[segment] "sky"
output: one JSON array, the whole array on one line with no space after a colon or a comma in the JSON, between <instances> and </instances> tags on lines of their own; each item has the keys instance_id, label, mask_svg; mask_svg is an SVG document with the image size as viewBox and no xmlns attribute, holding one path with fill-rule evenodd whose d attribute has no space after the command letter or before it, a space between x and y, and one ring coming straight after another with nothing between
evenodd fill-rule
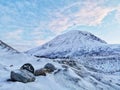
<instances>
[{"instance_id":1,"label":"sky","mask_svg":"<svg viewBox=\"0 0 120 90\"><path fill-rule=\"evenodd\" d=\"M110 44L120 44L120 0L0 0L0 39L10 45L16 49L20 51L25 51L34 48L43 44L47 42L55 37L60 34L67 32L71 30L79 30L86 31L90 32L104 40Z\"/></svg>"}]
</instances>

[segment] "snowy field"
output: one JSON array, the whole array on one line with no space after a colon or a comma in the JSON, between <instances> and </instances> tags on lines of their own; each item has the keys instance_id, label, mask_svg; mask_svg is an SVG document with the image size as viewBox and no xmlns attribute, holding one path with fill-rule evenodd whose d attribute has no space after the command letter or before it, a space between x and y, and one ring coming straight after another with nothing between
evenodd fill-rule
<instances>
[{"instance_id":1,"label":"snowy field","mask_svg":"<svg viewBox=\"0 0 120 90\"><path fill-rule=\"evenodd\" d=\"M71 66L67 64L57 63L61 60L54 60L46 59L42 58L40 59L22 54L13 54L15 55L5 54L7 55L3 54L5 55L0 56L0 79L0 90L120 90L120 76L115 75L111 75L100 73L93 72L88 70L88 69L83 66L79 64L74 65L76 66ZM53 64L57 69L57 70L50 74L48 74L45 76L37 76L35 82L26 83L16 82L11 82L5 81L10 78L10 73L12 70L19 69L23 64L27 63L31 63L34 67L36 69L42 68L48 62ZM63 67L63 65L67 66L67 68ZM56 71L59 70L59 72Z\"/></svg>"}]
</instances>

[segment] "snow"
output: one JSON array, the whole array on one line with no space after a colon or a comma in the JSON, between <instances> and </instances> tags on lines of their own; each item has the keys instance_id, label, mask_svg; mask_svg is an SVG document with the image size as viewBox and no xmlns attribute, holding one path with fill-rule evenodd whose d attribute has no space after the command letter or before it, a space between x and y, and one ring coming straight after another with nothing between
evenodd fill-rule
<instances>
[{"instance_id":1,"label":"snow","mask_svg":"<svg viewBox=\"0 0 120 90\"><path fill-rule=\"evenodd\" d=\"M1 58L0 63L0 90L36 90L101 90L102 87L103 89L104 90L119 90L120 88L119 84L120 82L120 77L116 75L111 75L99 73L91 71L90 71L82 65L80 64L76 64L78 65L73 67L66 65L69 68L68 69L64 69L62 65L64 65L66 64L60 64L54 59L55 60L43 58L37 58L30 56L28 56L24 54L19 54L14 55L10 55L5 57L0 57ZM7 82L6 80L10 78L10 71L18 69L25 63L30 63L37 69L44 67L44 65L48 63L52 63L58 69L60 69L60 71L55 74L54 72L49 74L46 75L48 76L40 76L36 77L36 78L35 82L26 83L26 84L19 82ZM99 78L102 80L100 81L97 79L95 78ZM13 65L11 68L10 65ZM60 61L62 60L60 59L59 59ZM56 69L55 73L57 71ZM109 81L112 80L112 82ZM118 85L116 84L117 82L118 84Z\"/></svg>"},{"instance_id":2,"label":"snow","mask_svg":"<svg viewBox=\"0 0 120 90\"><path fill-rule=\"evenodd\" d=\"M111 45L106 43L105 41L98 38L92 34L88 32L80 31L72 31L61 35L60 35L51 41L37 48L28 51L29 54L23 53L17 53L15 52L19 52L1 41L0 42L0 90L120 90L120 75L119 70L120 72L120 65L119 67L120 61L120 56L119 58L120 50L120 45ZM42 68L48 63L51 63L58 69L51 73L47 73L47 75L45 76L36 76L36 80L33 82L28 83L16 82L11 82L6 80L10 78L10 72L14 70L19 69L24 63L30 63L34 66L35 70ZM34 55L50 57L58 57L57 59L39 58L32 56ZM62 59L59 57L66 57L69 56L73 58L66 59ZM75 64L71 65L67 62L70 62L71 60L75 62ZM84 57L80 56L80 54L84 54L85 56ZM97 53L100 53L97 55L93 55ZM66 63L61 62L65 60Z\"/></svg>"},{"instance_id":3,"label":"snow","mask_svg":"<svg viewBox=\"0 0 120 90\"><path fill-rule=\"evenodd\" d=\"M116 55L120 55L120 45L112 45L108 44L103 40L102 40L94 35L88 32L82 31L74 30L69 32L58 36L52 40L45 44L36 48L32 49L26 52L28 53L28 54L42 57L53 58L65 58L63 57L68 58L69 56L69 58L85 56L101 56Z\"/></svg>"},{"instance_id":4,"label":"snow","mask_svg":"<svg viewBox=\"0 0 120 90\"><path fill-rule=\"evenodd\" d=\"M114 44L108 44L103 40L102 40L94 35L88 32L82 31L74 30L58 36L52 40L45 44L41 46L31 50L27 51L28 54L39 57L53 58L64 58L68 59L69 58L73 60L77 60L80 63L91 69L97 70L99 72L104 73L102 72L114 74L120 72L120 65L119 67L120 61L120 45Z\"/></svg>"},{"instance_id":5,"label":"snow","mask_svg":"<svg viewBox=\"0 0 120 90\"><path fill-rule=\"evenodd\" d=\"M0 39L0 55L2 56L7 54L11 54L20 53L18 51L8 45L2 41Z\"/></svg>"}]
</instances>

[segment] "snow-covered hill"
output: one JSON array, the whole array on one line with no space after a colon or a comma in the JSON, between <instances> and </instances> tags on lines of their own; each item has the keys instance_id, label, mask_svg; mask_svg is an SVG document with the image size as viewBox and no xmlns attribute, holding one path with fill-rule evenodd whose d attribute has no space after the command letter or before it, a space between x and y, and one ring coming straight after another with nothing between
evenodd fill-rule
<instances>
[{"instance_id":1,"label":"snow-covered hill","mask_svg":"<svg viewBox=\"0 0 120 90\"><path fill-rule=\"evenodd\" d=\"M1 41L0 46L0 90L30 90L120 90L120 65L119 67L120 61L120 56L119 58L120 50L120 45L110 45L108 44L104 41L98 38L90 33L81 31L71 31L69 32L64 34L57 37L51 41L37 48L31 50L26 53L30 53L28 55L24 53L15 54L11 54L13 53L19 52L17 51ZM7 81L10 77L10 72L13 70L19 69L24 63L30 63L34 66L35 70L42 68L45 64L49 63L53 64L56 68L55 72L50 73L46 73L48 74L45 76L36 76L36 80L33 82L28 83L14 82ZM29 55L30 54L35 55L39 57L39 58ZM63 58L68 57L72 59L60 59ZM58 59L46 59L48 58L56 58ZM47 57L47 58L43 58L43 57ZM85 57L80 57L83 56Z\"/></svg>"},{"instance_id":2,"label":"snow-covered hill","mask_svg":"<svg viewBox=\"0 0 120 90\"><path fill-rule=\"evenodd\" d=\"M0 54L1 56L7 54L11 54L20 53L18 51L13 48L2 41L0 39Z\"/></svg>"},{"instance_id":3,"label":"snow-covered hill","mask_svg":"<svg viewBox=\"0 0 120 90\"><path fill-rule=\"evenodd\" d=\"M106 73L120 73L120 65L119 67L120 61L120 45L108 44L104 41L90 33L84 31L80 31L74 30L76 31L71 31L67 33L57 36L56 38L45 44L41 46L30 50L26 52L29 54L31 54L37 57L42 57L55 59L56 58L64 58L68 59L76 60L83 65L87 66L87 67L95 70L99 72Z\"/></svg>"},{"instance_id":4,"label":"snow-covered hill","mask_svg":"<svg viewBox=\"0 0 120 90\"><path fill-rule=\"evenodd\" d=\"M55 58L63 58L68 57L70 58L82 56L99 56L114 55L118 54L118 51L120 51L120 45L116 45L117 46L113 47L114 45L109 45L103 40L102 40L94 35L88 32L76 30L74 30L58 36L52 40L45 44L41 46L34 49L32 49L26 52L28 53L39 57L40 55L40 57Z\"/></svg>"},{"instance_id":5,"label":"snow-covered hill","mask_svg":"<svg viewBox=\"0 0 120 90\"><path fill-rule=\"evenodd\" d=\"M82 65L76 62L66 61L65 61L61 59L54 60L50 59L45 59L43 58L38 60L38 58L33 57L20 54L19 55L15 55L7 57L2 58L0 57L3 60L0 60L0 90L37 90L119 90L120 88L120 76L116 75L112 75L108 74L95 72L91 70L88 69ZM45 76L37 76L35 81L33 82L27 83L15 82L11 82L5 81L10 78L10 74L11 70L14 70L19 68L25 63L31 63L34 67L36 69L42 68L46 63L52 63L57 69L55 72L48 74Z\"/></svg>"}]
</instances>

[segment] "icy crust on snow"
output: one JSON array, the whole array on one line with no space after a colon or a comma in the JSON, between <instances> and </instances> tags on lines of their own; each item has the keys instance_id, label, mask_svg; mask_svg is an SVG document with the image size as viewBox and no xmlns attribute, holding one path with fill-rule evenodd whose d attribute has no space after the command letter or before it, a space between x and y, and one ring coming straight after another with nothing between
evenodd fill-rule
<instances>
[{"instance_id":1,"label":"icy crust on snow","mask_svg":"<svg viewBox=\"0 0 120 90\"><path fill-rule=\"evenodd\" d=\"M10 56L3 59L2 58L4 57L0 57L3 60L0 60L0 90L119 90L120 88L120 76L114 75L108 75L91 71L90 71L82 65L78 63L75 64L77 65L72 66L66 65L68 64L62 64L58 63L58 60L56 60L40 58L36 58L24 55L20 54L22 55L16 56ZM47 74L47 76L40 76L36 77L36 81L34 82L23 84L25 83L17 82L7 82L6 80L10 78L10 71L18 69L19 67L23 65L23 63L24 63L28 62L32 64L35 68L36 69L42 68L47 63L51 63L59 70L54 72L50 74ZM13 65L12 67L8 65ZM60 59L59 59L60 62L62 60ZM64 65L64 67L62 66Z\"/></svg>"}]
</instances>

